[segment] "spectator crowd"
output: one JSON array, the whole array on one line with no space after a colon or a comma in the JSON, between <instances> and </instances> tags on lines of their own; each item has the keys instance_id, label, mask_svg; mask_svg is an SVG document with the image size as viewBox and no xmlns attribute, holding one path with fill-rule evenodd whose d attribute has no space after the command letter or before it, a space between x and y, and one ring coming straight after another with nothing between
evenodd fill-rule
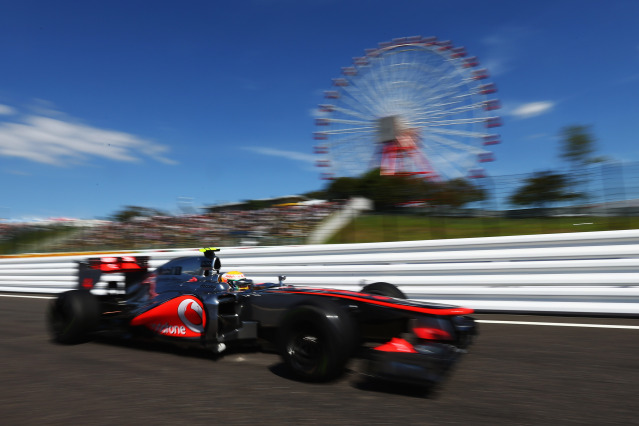
<instances>
[{"instance_id":1,"label":"spectator crowd","mask_svg":"<svg viewBox=\"0 0 639 426\"><path fill-rule=\"evenodd\" d=\"M34 227L61 226L67 227L68 231L41 244L37 251L65 252L72 251L111 250L196 247L215 245L220 246L303 244L315 227L325 218L337 209L342 208L339 203L323 202L313 204L291 203L255 210L228 210L199 214L167 216L136 217L125 222L107 221L94 221L88 226L80 226L78 222L68 221L63 224L0 224L0 241L12 238L17 233Z\"/></svg>"}]
</instances>

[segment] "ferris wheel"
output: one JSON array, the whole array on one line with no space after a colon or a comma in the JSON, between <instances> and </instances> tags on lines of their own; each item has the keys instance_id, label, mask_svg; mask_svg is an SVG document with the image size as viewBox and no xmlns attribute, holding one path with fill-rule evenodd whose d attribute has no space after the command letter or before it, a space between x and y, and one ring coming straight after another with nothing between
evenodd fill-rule
<instances>
[{"instance_id":1,"label":"ferris wheel","mask_svg":"<svg viewBox=\"0 0 639 426\"><path fill-rule=\"evenodd\" d=\"M341 76L334 79L331 89L324 92L325 100L317 110L314 152L321 157L315 164L323 169L322 178L329 179L345 176L358 176L371 169L379 168L383 175L421 175L428 179L450 179L460 177L480 178L485 175L481 164L495 160L489 146L500 143L500 138L493 129L501 125L501 119L493 113L500 105L498 100L490 97L496 90L496 85L486 82L488 71L480 67L477 58L468 56L464 47L454 47L451 42L418 36L398 39L380 44L377 48L366 50L365 56L354 58L352 66L342 68Z\"/></svg>"}]
</instances>

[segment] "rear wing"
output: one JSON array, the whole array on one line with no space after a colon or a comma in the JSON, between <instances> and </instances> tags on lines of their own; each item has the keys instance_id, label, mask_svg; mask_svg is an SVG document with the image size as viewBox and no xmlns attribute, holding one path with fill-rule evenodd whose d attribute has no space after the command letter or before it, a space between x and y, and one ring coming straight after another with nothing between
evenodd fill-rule
<instances>
[{"instance_id":1,"label":"rear wing","mask_svg":"<svg viewBox=\"0 0 639 426\"><path fill-rule=\"evenodd\" d=\"M89 258L85 260L78 262L78 288L88 290L92 289L99 281L103 274L120 273L124 274L126 287L137 281L141 281L148 272L148 268L149 256L105 256L103 257ZM110 281L108 285L110 289L113 287L117 288L117 281Z\"/></svg>"}]
</instances>

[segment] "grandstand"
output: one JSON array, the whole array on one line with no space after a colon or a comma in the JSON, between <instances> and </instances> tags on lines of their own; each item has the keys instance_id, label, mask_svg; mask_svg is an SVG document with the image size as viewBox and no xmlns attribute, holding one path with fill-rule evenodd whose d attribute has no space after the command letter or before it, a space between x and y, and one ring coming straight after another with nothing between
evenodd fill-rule
<instances>
[{"instance_id":1,"label":"grandstand","mask_svg":"<svg viewBox=\"0 0 639 426\"><path fill-rule=\"evenodd\" d=\"M0 253L53 252L200 247L204 245L214 245L225 246L303 244L316 226L335 211L341 208L341 203L290 197L279 197L268 200L269 208L250 209L255 204L241 203L230 205L213 206L218 208L206 208L207 213L166 216L136 217L126 222L108 221L83 221L70 219L63 222L55 221L32 223L0 223Z\"/></svg>"}]
</instances>

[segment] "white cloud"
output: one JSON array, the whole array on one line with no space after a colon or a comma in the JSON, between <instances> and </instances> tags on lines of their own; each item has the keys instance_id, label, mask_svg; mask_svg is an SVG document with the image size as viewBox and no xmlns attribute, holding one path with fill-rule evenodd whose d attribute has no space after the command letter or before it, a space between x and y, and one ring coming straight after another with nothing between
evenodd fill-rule
<instances>
[{"instance_id":1,"label":"white cloud","mask_svg":"<svg viewBox=\"0 0 639 426\"><path fill-rule=\"evenodd\" d=\"M36 162L60 166L85 162L92 158L104 158L116 161L133 162L140 161L144 156L168 164L175 164L175 162L162 156L168 151L167 147L138 137L127 133L103 129L77 123L67 119L64 120L37 115L23 117L22 122L0 122L0 156L17 157Z\"/></svg>"},{"instance_id":2,"label":"white cloud","mask_svg":"<svg viewBox=\"0 0 639 426\"><path fill-rule=\"evenodd\" d=\"M510 61L505 57L501 57L493 56L486 59L482 59L480 67L487 69L491 77L500 76L509 72L511 68Z\"/></svg>"},{"instance_id":3,"label":"white cloud","mask_svg":"<svg viewBox=\"0 0 639 426\"><path fill-rule=\"evenodd\" d=\"M16 113L15 109L7 105L0 104L0 115L12 115Z\"/></svg>"},{"instance_id":4,"label":"white cloud","mask_svg":"<svg viewBox=\"0 0 639 426\"><path fill-rule=\"evenodd\" d=\"M535 31L528 27L520 26L505 25L496 29L490 34L482 38L481 41L484 46L485 51L480 54L480 60L481 66L487 68L491 76L496 76L505 74L509 72L517 66L517 62L521 55L522 45L526 44L528 40L534 36Z\"/></svg>"},{"instance_id":5,"label":"white cloud","mask_svg":"<svg viewBox=\"0 0 639 426\"><path fill-rule=\"evenodd\" d=\"M555 103L551 101L537 101L539 102L534 102L523 104L513 109L509 114L518 118L525 119L533 117L549 112L555 105Z\"/></svg>"},{"instance_id":6,"label":"white cloud","mask_svg":"<svg viewBox=\"0 0 639 426\"><path fill-rule=\"evenodd\" d=\"M303 153L294 151L289 151L269 148L263 147L256 147L250 146L248 147L243 147L242 149L263 155L274 156L307 163L314 163L317 159L317 155Z\"/></svg>"}]
</instances>

